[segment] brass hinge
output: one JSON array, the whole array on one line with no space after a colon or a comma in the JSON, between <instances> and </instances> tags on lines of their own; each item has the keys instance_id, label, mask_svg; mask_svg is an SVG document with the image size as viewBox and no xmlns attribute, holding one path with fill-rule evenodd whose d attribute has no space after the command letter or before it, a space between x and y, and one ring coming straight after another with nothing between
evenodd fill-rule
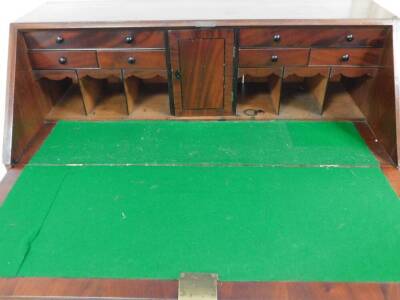
<instances>
[{"instance_id":1,"label":"brass hinge","mask_svg":"<svg viewBox=\"0 0 400 300\"><path fill-rule=\"evenodd\" d=\"M178 300L217 300L217 286L218 276L217 274L203 273L182 273L179 280L179 285Z\"/></svg>"}]
</instances>

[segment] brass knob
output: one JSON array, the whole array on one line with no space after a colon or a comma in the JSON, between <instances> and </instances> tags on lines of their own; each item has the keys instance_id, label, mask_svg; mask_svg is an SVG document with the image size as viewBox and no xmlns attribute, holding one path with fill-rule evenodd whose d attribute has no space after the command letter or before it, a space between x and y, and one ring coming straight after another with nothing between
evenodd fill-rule
<instances>
[{"instance_id":1,"label":"brass knob","mask_svg":"<svg viewBox=\"0 0 400 300\"><path fill-rule=\"evenodd\" d=\"M279 42L281 38L280 34L275 34L273 37L273 41L278 42Z\"/></svg>"},{"instance_id":2,"label":"brass knob","mask_svg":"<svg viewBox=\"0 0 400 300\"><path fill-rule=\"evenodd\" d=\"M348 62L350 58L350 55L348 54L344 54L343 56L342 54L341 60L344 62Z\"/></svg>"},{"instance_id":3,"label":"brass knob","mask_svg":"<svg viewBox=\"0 0 400 300\"><path fill-rule=\"evenodd\" d=\"M346 40L349 42L353 41L354 38L352 34L348 34L346 37Z\"/></svg>"},{"instance_id":4,"label":"brass knob","mask_svg":"<svg viewBox=\"0 0 400 300\"><path fill-rule=\"evenodd\" d=\"M67 63L67 58L65 57L60 57L58 61L59 61L59 63L63 65Z\"/></svg>"},{"instance_id":5,"label":"brass knob","mask_svg":"<svg viewBox=\"0 0 400 300\"><path fill-rule=\"evenodd\" d=\"M57 36L56 39L56 43L59 44L63 43L64 42L64 38L61 36Z\"/></svg>"},{"instance_id":6,"label":"brass knob","mask_svg":"<svg viewBox=\"0 0 400 300\"><path fill-rule=\"evenodd\" d=\"M276 55L272 55L271 58L272 63L273 62L277 62L278 60L278 56Z\"/></svg>"},{"instance_id":7,"label":"brass knob","mask_svg":"<svg viewBox=\"0 0 400 300\"><path fill-rule=\"evenodd\" d=\"M128 61L129 64L134 64L136 61L137 60L133 57L129 57L127 61Z\"/></svg>"},{"instance_id":8,"label":"brass knob","mask_svg":"<svg viewBox=\"0 0 400 300\"><path fill-rule=\"evenodd\" d=\"M132 35L127 36L125 37L125 41L127 44L131 44L132 43L134 39Z\"/></svg>"}]
</instances>

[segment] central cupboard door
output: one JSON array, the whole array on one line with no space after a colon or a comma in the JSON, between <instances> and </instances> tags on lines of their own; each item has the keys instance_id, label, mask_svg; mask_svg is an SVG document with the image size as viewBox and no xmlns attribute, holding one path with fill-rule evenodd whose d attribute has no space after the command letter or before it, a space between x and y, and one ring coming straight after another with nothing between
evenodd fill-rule
<instances>
[{"instance_id":1,"label":"central cupboard door","mask_svg":"<svg viewBox=\"0 0 400 300\"><path fill-rule=\"evenodd\" d=\"M169 32L169 42L170 48L174 103L176 115L227 115L232 114L233 63L234 55L233 30L173 30Z\"/></svg>"}]
</instances>

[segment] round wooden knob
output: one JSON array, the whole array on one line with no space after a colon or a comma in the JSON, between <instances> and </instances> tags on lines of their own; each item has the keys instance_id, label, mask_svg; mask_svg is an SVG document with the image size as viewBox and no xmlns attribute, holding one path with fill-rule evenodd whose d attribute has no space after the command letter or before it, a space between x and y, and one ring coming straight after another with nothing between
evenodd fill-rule
<instances>
[{"instance_id":1,"label":"round wooden knob","mask_svg":"<svg viewBox=\"0 0 400 300\"><path fill-rule=\"evenodd\" d=\"M60 57L59 59L59 63L63 65L67 63L67 58L65 57Z\"/></svg>"},{"instance_id":2,"label":"round wooden knob","mask_svg":"<svg viewBox=\"0 0 400 300\"><path fill-rule=\"evenodd\" d=\"M137 60L133 57L129 57L128 59L128 63L130 64L134 64L136 61Z\"/></svg>"},{"instance_id":3,"label":"round wooden knob","mask_svg":"<svg viewBox=\"0 0 400 300\"><path fill-rule=\"evenodd\" d=\"M350 58L350 55L348 54L344 54L343 56L342 54L341 60L344 62L348 62Z\"/></svg>"},{"instance_id":4,"label":"round wooden knob","mask_svg":"<svg viewBox=\"0 0 400 300\"><path fill-rule=\"evenodd\" d=\"M57 36L56 39L56 43L59 44L63 43L64 42L64 38L61 36Z\"/></svg>"},{"instance_id":5,"label":"round wooden knob","mask_svg":"<svg viewBox=\"0 0 400 300\"><path fill-rule=\"evenodd\" d=\"M132 35L127 36L125 37L125 41L127 44L131 44L133 42L134 38Z\"/></svg>"},{"instance_id":6,"label":"round wooden knob","mask_svg":"<svg viewBox=\"0 0 400 300\"><path fill-rule=\"evenodd\" d=\"M272 63L273 62L277 62L278 60L278 56L276 55L272 55L271 58Z\"/></svg>"},{"instance_id":7,"label":"round wooden knob","mask_svg":"<svg viewBox=\"0 0 400 300\"><path fill-rule=\"evenodd\" d=\"M354 38L352 34L348 34L346 37L346 40L349 42L353 41Z\"/></svg>"},{"instance_id":8,"label":"round wooden knob","mask_svg":"<svg viewBox=\"0 0 400 300\"><path fill-rule=\"evenodd\" d=\"M279 42L281 38L280 34L275 34L273 37L273 41L275 42Z\"/></svg>"}]
</instances>

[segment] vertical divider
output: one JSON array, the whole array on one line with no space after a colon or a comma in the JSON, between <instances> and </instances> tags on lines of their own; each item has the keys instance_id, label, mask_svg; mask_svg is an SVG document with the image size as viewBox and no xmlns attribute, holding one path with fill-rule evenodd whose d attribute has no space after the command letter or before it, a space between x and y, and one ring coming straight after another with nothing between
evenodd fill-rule
<instances>
[{"instance_id":1,"label":"vertical divider","mask_svg":"<svg viewBox=\"0 0 400 300\"><path fill-rule=\"evenodd\" d=\"M319 109L319 113L322 114L324 109L325 98L329 76L323 76L319 74L320 75L312 76L314 77L305 78L305 83L316 100Z\"/></svg>"},{"instance_id":2,"label":"vertical divider","mask_svg":"<svg viewBox=\"0 0 400 300\"><path fill-rule=\"evenodd\" d=\"M93 112L96 105L104 91L105 86L106 82L105 83L106 79L102 79L100 80L82 72L78 71L79 84L81 91L85 109L87 115Z\"/></svg>"},{"instance_id":3,"label":"vertical divider","mask_svg":"<svg viewBox=\"0 0 400 300\"><path fill-rule=\"evenodd\" d=\"M271 98L274 111L276 115L279 115L281 97L282 83L283 72L283 68L282 68L279 76L274 75L270 76L269 82L271 91Z\"/></svg>"},{"instance_id":4,"label":"vertical divider","mask_svg":"<svg viewBox=\"0 0 400 300\"><path fill-rule=\"evenodd\" d=\"M126 99L127 109L128 115L129 115L133 112L135 104L137 101L139 95L140 79L131 74L128 74L125 69L124 71L123 69L122 77L124 86L124 90Z\"/></svg>"}]
</instances>

